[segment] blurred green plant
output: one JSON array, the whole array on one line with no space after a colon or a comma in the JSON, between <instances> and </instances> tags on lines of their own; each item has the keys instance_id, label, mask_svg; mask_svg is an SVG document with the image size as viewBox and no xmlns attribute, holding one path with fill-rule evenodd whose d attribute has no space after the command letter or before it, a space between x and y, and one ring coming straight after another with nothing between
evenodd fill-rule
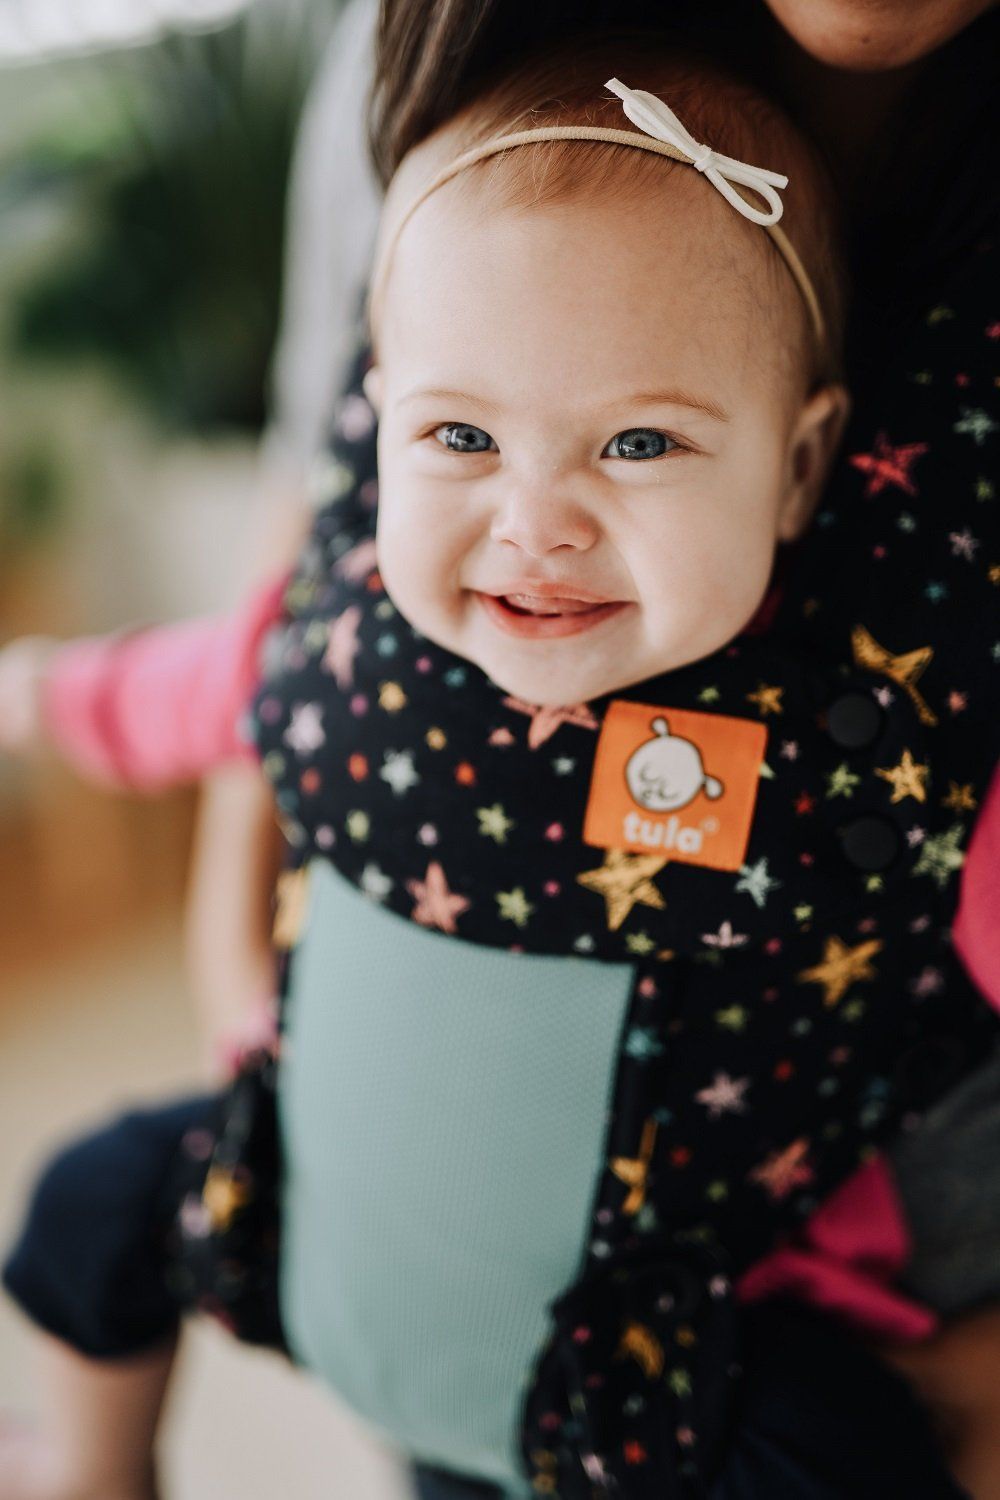
<instances>
[{"instance_id":1,"label":"blurred green plant","mask_svg":"<svg viewBox=\"0 0 1000 1500\"><path fill-rule=\"evenodd\" d=\"M287 175L294 134L305 90L338 6L335 0L259 0L239 20L218 32L170 36L151 46L61 65L97 73L80 92L81 107L0 167L0 213L16 207L12 222L50 222L48 252L8 288L7 341L11 354L34 360L97 356L111 365L129 392L166 427L204 432L222 427L258 429L264 417L267 368L278 320Z\"/></svg>"},{"instance_id":2,"label":"blurred green plant","mask_svg":"<svg viewBox=\"0 0 1000 1500\"><path fill-rule=\"evenodd\" d=\"M66 496L66 480L61 459L50 442L30 433L0 456L0 492L3 502L0 506L0 557L47 534L58 519Z\"/></svg>"}]
</instances>

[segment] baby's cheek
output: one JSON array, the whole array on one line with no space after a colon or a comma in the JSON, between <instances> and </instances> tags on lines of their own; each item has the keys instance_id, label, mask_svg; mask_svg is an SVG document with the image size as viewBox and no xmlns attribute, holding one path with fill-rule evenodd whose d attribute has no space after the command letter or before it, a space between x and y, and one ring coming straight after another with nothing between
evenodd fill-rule
<instances>
[{"instance_id":1,"label":"baby's cheek","mask_svg":"<svg viewBox=\"0 0 1000 1500\"><path fill-rule=\"evenodd\" d=\"M380 573L389 597L404 618L418 630L437 640L449 609L449 601L432 544L423 528L388 527L379 554Z\"/></svg>"}]
</instances>

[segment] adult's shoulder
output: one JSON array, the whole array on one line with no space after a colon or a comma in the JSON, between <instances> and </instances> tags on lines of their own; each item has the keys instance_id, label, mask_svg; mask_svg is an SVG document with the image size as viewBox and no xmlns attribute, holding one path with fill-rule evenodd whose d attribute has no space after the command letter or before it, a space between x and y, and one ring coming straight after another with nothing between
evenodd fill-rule
<instances>
[{"instance_id":1,"label":"adult's shoulder","mask_svg":"<svg viewBox=\"0 0 1000 1500\"><path fill-rule=\"evenodd\" d=\"M861 388L868 375L903 352L910 341L920 341L928 314L944 303L972 321L952 320L952 335L967 338L989 299L989 276L996 274L1000 229L1000 178L995 167L1000 154L1000 8L984 14L920 67L873 143L869 168L851 218L849 253L855 296L849 336L852 383Z\"/></svg>"},{"instance_id":2,"label":"adult's shoulder","mask_svg":"<svg viewBox=\"0 0 1000 1500\"><path fill-rule=\"evenodd\" d=\"M862 386L854 388L851 420L812 528L798 549L783 606L784 619L806 620L822 640L868 642L866 661L884 652L910 652L921 675L921 691L947 733L996 714L1000 642L1000 239L985 235L972 242L897 335L881 346Z\"/></svg>"}]
</instances>

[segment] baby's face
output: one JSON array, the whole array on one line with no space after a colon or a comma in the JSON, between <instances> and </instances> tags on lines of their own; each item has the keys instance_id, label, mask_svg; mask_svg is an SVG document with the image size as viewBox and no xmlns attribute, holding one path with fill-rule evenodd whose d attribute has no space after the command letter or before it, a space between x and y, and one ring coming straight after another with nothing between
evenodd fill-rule
<instances>
[{"instance_id":1,"label":"baby's face","mask_svg":"<svg viewBox=\"0 0 1000 1500\"><path fill-rule=\"evenodd\" d=\"M739 236L765 231L724 220L735 213L702 182L673 176L673 218L659 192L651 202L602 201L497 212L461 177L431 196L406 225L394 250L377 330L380 366L370 387L380 411L377 557L387 591L403 615L428 638L474 662L505 690L538 705L579 703L703 657L729 640L751 619L767 588L776 542L800 532L812 509L835 414L811 411L802 386L799 313L761 256Z\"/></svg>"}]
</instances>

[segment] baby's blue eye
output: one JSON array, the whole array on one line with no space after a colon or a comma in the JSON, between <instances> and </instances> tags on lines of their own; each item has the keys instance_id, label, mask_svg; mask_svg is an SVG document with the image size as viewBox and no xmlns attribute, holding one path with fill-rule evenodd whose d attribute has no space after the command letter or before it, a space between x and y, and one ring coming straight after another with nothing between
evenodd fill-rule
<instances>
[{"instance_id":1,"label":"baby's blue eye","mask_svg":"<svg viewBox=\"0 0 1000 1500\"><path fill-rule=\"evenodd\" d=\"M470 424L453 423L443 425L435 430L433 435L437 438L439 434L444 433L443 445L451 451L461 453L478 453L495 450L496 445L490 435L482 429Z\"/></svg>"},{"instance_id":2,"label":"baby's blue eye","mask_svg":"<svg viewBox=\"0 0 1000 1500\"><path fill-rule=\"evenodd\" d=\"M612 438L605 452L612 457L634 460L658 458L678 445L664 433L651 429L638 428L625 430Z\"/></svg>"}]
</instances>

